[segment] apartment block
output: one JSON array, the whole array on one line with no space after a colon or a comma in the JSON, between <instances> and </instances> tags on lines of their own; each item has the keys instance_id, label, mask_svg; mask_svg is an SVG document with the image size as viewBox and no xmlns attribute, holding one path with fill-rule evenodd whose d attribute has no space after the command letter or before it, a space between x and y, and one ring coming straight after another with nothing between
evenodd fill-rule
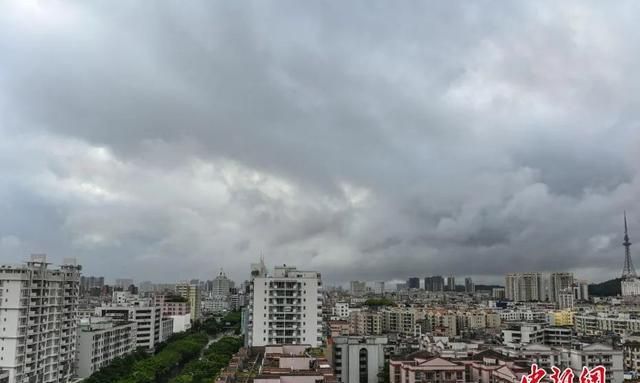
<instances>
[{"instance_id":1,"label":"apartment block","mask_svg":"<svg viewBox=\"0 0 640 383\"><path fill-rule=\"evenodd\" d=\"M532 272L527 273L511 273L506 275L505 280L505 293L506 299L517 302L526 301L540 301L545 300L546 296L544 292L544 286L542 273Z\"/></svg>"},{"instance_id":2,"label":"apartment block","mask_svg":"<svg viewBox=\"0 0 640 383\"><path fill-rule=\"evenodd\" d=\"M559 302L560 298L560 294L569 290L573 293L574 278L573 273L563 272L556 272L550 274L549 281L549 287L548 300L552 302Z\"/></svg>"},{"instance_id":3,"label":"apartment block","mask_svg":"<svg viewBox=\"0 0 640 383\"><path fill-rule=\"evenodd\" d=\"M110 364L113 359L123 356L132 352L136 349L136 324L132 322L118 322L108 318L93 317L81 321L78 339L77 373L79 378L85 378L104 367Z\"/></svg>"},{"instance_id":4,"label":"apartment block","mask_svg":"<svg viewBox=\"0 0 640 383\"><path fill-rule=\"evenodd\" d=\"M80 268L73 259L65 259L64 264L57 269L51 268L45 255L33 255L25 265L13 266L0 266L0 371L7 371L11 382L36 382L40 383L67 382L71 380L74 374L78 328L77 320L80 278Z\"/></svg>"},{"instance_id":5,"label":"apartment block","mask_svg":"<svg viewBox=\"0 0 640 383\"><path fill-rule=\"evenodd\" d=\"M95 309L96 316L103 317L108 317L117 321L132 322L136 323L136 348L144 348L151 353L161 341L161 307L156 305L151 301L142 300L134 304L122 305L104 305Z\"/></svg>"},{"instance_id":6,"label":"apartment block","mask_svg":"<svg viewBox=\"0 0 640 383\"><path fill-rule=\"evenodd\" d=\"M276 267L272 275L268 275L263 263L257 265L253 265L252 278L250 286L250 301L247 310L248 317L246 333L249 346L262 346L276 344L309 344L316 347L322 344L322 296L320 290L322 285L320 273L313 271L301 271L289 266Z\"/></svg>"}]
</instances>

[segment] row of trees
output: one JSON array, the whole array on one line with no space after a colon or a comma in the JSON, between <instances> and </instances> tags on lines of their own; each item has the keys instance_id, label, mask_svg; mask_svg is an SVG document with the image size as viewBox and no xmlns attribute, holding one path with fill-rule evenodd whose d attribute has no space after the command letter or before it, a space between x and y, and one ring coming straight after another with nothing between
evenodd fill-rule
<instances>
[{"instance_id":1,"label":"row of trees","mask_svg":"<svg viewBox=\"0 0 640 383\"><path fill-rule=\"evenodd\" d=\"M136 362L143 360L149 357L150 355L142 349L139 349L134 352L119 358L116 358L107 366L94 373L83 382L88 383L110 383L124 378L130 374Z\"/></svg>"},{"instance_id":2,"label":"row of trees","mask_svg":"<svg viewBox=\"0 0 640 383\"><path fill-rule=\"evenodd\" d=\"M200 360L194 360L188 363L182 371L182 373L170 381L170 383L200 383L211 382L221 369L227 366L231 358L242 346L242 340L236 337L225 337L209 346Z\"/></svg>"},{"instance_id":3,"label":"row of trees","mask_svg":"<svg viewBox=\"0 0 640 383\"><path fill-rule=\"evenodd\" d=\"M364 303L365 306L395 306L395 303L391 300L387 298L381 297L383 298L373 298L367 299Z\"/></svg>"},{"instance_id":4,"label":"row of trees","mask_svg":"<svg viewBox=\"0 0 640 383\"><path fill-rule=\"evenodd\" d=\"M148 383L161 381L167 378L174 369L198 356L202 348L208 343L208 336L202 332L197 333L186 333L180 336L176 336L172 341L166 343L162 349L154 355L148 354L142 349L123 357L114 359L107 367L103 368L86 379L84 383L111 383L115 382L126 383Z\"/></svg>"},{"instance_id":5,"label":"row of trees","mask_svg":"<svg viewBox=\"0 0 640 383\"><path fill-rule=\"evenodd\" d=\"M122 357L114 359L109 365L96 372L86 379L84 383L111 383L115 382L128 383L160 382L167 381L172 373L198 356L207 343L209 337L213 337L225 330L231 329L236 330L240 327L240 312L231 312L219 321L213 318L196 323L189 331L172 335L168 340L157 347L154 354L150 354L141 349Z\"/></svg>"},{"instance_id":6,"label":"row of trees","mask_svg":"<svg viewBox=\"0 0 640 383\"><path fill-rule=\"evenodd\" d=\"M120 383L149 383L165 381L174 371L198 356L203 347L207 344L209 337L204 333L195 333L177 341L168 344L163 350L151 357L140 361L135 364L130 375L117 381Z\"/></svg>"}]
</instances>

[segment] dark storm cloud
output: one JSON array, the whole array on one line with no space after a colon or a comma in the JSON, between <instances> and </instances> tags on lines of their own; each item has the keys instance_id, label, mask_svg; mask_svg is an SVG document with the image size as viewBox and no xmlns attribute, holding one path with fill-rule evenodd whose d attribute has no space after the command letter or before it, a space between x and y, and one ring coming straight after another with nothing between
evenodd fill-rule
<instances>
[{"instance_id":1,"label":"dark storm cloud","mask_svg":"<svg viewBox=\"0 0 640 383\"><path fill-rule=\"evenodd\" d=\"M507 271L571 269L583 277L601 279L619 273L621 211L628 209L632 229L638 225L639 166L638 63L635 1L603 5L597 2L525 2L505 4L452 2L391 4L364 2L335 3L281 2L99 3L17 1L0 4L0 178L0 256L12 263L30 252L45 251L57 257L76 255L90 274L158 280L212 277L221 266L239 280L247 275L248 264L264 254L268 264L285 263L321 270L328 281L340 282L355 278L392 280L412 275L448 274L471 275L491 281Z\"/></svg>"}]
</instances>

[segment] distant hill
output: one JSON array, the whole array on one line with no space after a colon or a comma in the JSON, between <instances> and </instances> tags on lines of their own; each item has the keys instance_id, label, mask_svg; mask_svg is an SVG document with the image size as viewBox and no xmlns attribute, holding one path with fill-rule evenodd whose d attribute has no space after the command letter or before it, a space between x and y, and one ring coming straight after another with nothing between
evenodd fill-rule
<instances>
[{"instance_id":1,"label":"distant hill","mask_svg":"<svg viewBox=\"0 0 640 383\"><path fill-rule=\"evenodd\" d=\"M596 284L590 284L588 287L589 295L598 296L615 296L621 294L621 278L614 279L603 282Z\"/></svg>"}]
</instances>

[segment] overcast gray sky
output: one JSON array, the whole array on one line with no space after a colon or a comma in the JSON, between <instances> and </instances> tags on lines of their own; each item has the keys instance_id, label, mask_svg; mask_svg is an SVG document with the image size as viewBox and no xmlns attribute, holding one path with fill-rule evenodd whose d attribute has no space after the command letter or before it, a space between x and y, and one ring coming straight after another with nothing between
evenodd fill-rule
<instances>
[{"instance_id":1,"label":"overcast gray sky","mask_svg":"<svg viewBox=\"0 0 640 383\"><path fill-rule=\"evenodd\" d=\"M236 280L247 278L249 265L263 254L269 267L282 262L320 271L329 284L353 279L390 280L435 274L473 275L479 283L499 281L505 272L571 270L579 277L599 281L622 273L622 211L627 208L632 238L640 240L640 75L640 34L638 1L514 1L510 2L456 1L242 1L1 1L0 5L0 261L15 264L35 252L47 252L55 263L67 256L77 256L87 274L160 281L213 277L221 266Z\"/></svg>"}]
</instances>

